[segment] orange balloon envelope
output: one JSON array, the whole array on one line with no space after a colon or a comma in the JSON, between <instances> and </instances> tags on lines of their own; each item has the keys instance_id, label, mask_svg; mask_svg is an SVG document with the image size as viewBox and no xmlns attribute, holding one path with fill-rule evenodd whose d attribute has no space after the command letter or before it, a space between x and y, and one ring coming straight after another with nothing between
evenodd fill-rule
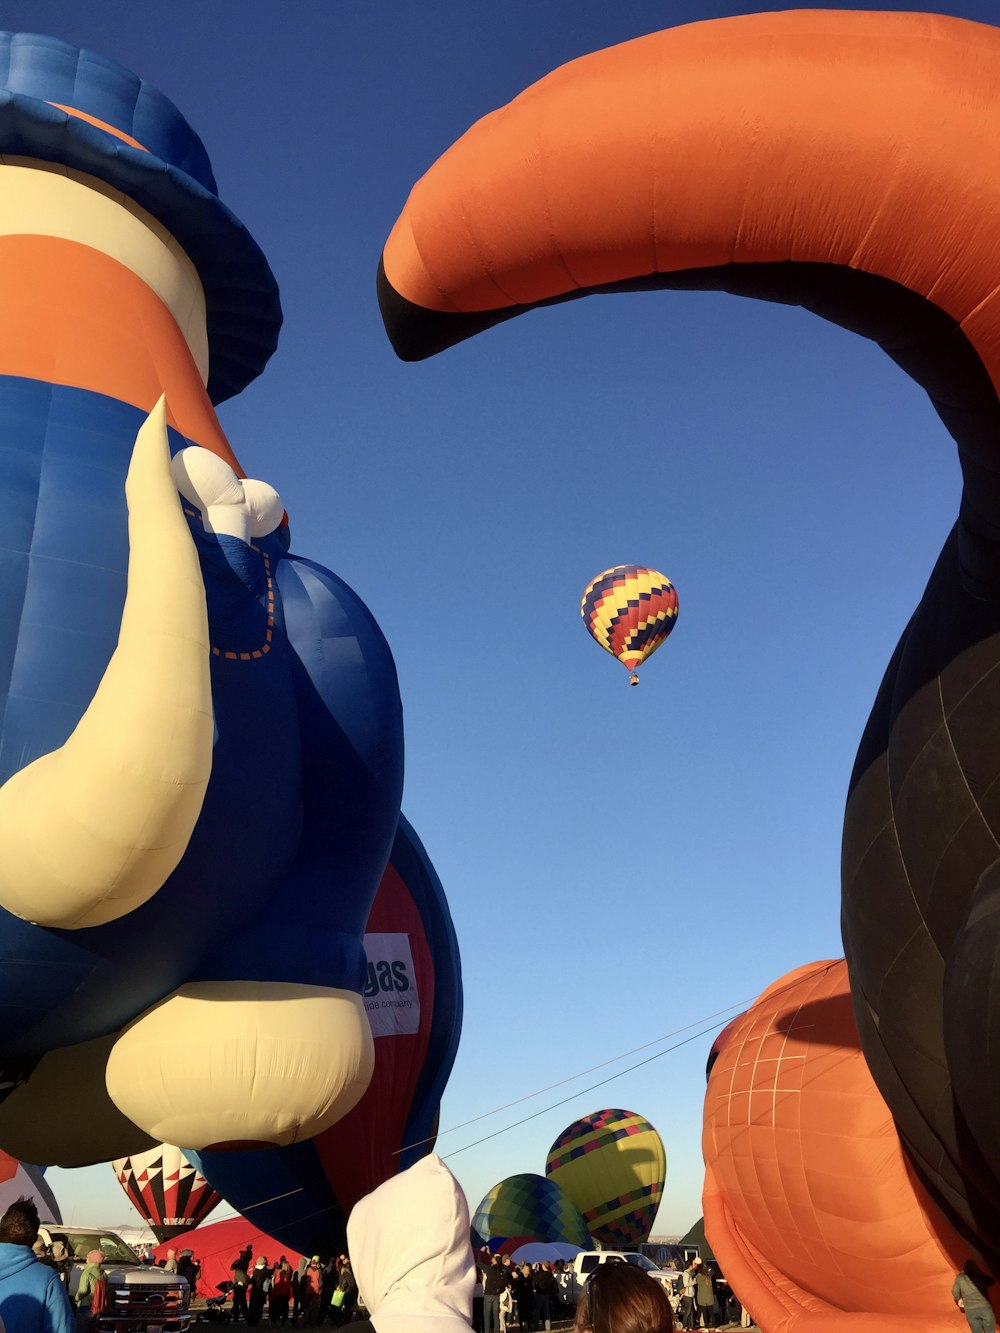
<instances>
[{"instance_id":1,"label":"orange balloon envelope","mask_svg":"<svg viewBox=\"0 0 1000 1333\"><path fill-rule=\"evenodd\" d=\"M766 1333L820 1333L844 1327L846 1313L853 1333L920 1327L921 1333L942 1333L962 1327L950 1294L953 1278L970 1252L925 1194L908 1165L891 1116L870 1075L858 1041L844 961L805 966L775 982L745 1014L731 1024L717 1046L705 1099L703 1145L706 1164L704 1203L706 1237L734 1291Z\"/></svg>"}]
</instances>

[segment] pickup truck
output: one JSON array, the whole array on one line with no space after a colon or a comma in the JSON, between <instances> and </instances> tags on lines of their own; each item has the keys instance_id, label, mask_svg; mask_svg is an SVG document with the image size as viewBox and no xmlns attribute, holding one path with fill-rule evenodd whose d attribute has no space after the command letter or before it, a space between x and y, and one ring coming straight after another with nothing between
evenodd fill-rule
<instances>
[{"instance_id":1,"label":"pickup truck","mask_svg":"<svg viewBox=\"0 0 1000 1333\"><path fill-rule=\"evenodd\" d=\"M669 1298L675 1295L679 1274L669 1270L661 1270L648 1258L636 1251L601 1250L597 1251L581 1251L560 1275L561 1300L574 1307L586 1286L586 1282L599 1265L608 1261L625 1262L642 1270L661 1285Z\"/></svg>"},{"instance_id":2,"label":"pickup truck","mask_svg":"<svg viewBox=\"0 0 1000 1333\"><path fill-rule=\"evenodd\" d=\"M40 1226L39 1237L48 1247L60 1240L72 1258L68 1276L69 1293L74 1300L87 1255L91 1250L100 1250L104 1256L103 1266L107 1275L107 1308L95 1321L95 1333L187 1333L190 1323L189 1309L191 1296L187 1279L155 1267L143 1265L132 1249L115 1233L106 1229L72 1226L48 1222Z\"/></svg>"}]
</instances>

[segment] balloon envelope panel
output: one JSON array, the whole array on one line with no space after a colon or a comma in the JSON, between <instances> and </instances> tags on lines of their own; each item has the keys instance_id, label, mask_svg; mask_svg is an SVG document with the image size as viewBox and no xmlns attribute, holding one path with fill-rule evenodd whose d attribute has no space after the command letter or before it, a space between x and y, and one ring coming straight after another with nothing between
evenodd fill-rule
<instances>
[{"instance_id":1,"label":"balloon envelope panel","mask_svg":"<svg viewBox=\"0 0 1000 1333\"><path fill-rule=\"evenodd\" d=\"M264 1256L274 1265L283 1254L295 1272L304 1255L256 1227L245 1219L238 1216L210 1223L182 1233L159 1245L154 1251L157 1261L166 1261L170 1248L179 1252L189 1248L200 1267L197 1285L197 1295L204 1299L219 1297L221 1286L229 1287L232 1278L231 1263L249 1243L255 1256Z\"/></svg>"},{"instance_id":2,"label":"balloon envelope panel","mask_svg":"<svg viewBox=\"0 0 1000 1333\"><path fill-rule=\"evenodd\" d=\"M572 1123L556 1140L547 1156L546 1175L564 1190L580 1210L593 1237L609 1248L632 1247L648 1239L663 1192L666 1172L666 1154L659 1134L644 1117L622 1109L603 1109Z\"/></svg>"},{"instance_id":3,"label":"balloon envelope panel","mask_svg":"<svg viewBox=\"0 0 1000 1333\"><path fill-rule=\"evenodd\" d=\"M369 1089L354 1109L330 1129L308 1141L280 1149L246 1153L203 1153L192 1156L227 1201L272 1235L308 1253L343 1250L347 1215L358 1199L432 1150L440 1101L457 1052L463 1010L460 955L444 892L424 847L406 819L401 816L390 860L368 919L365 937L368 962L363 997L375 1041L375 1069Z\"/></svg>"},{"instance_id":4,"label":"balloon envelope panel","mask_svg":"<svg viewBox=\"0 0 1000 1333\"><path fill-rule=\"evenodd\" d=\"M111 1165L125 1193L160 1242L199 1225L221 1201L221 1197L180 1150L170 1145L163 1144L145 1153L113 1161Z\"/></svg>"},{"instance_id":5,"label":"balloon envelope panel","mask_svg":"<svg viewBox=\"0 0 1000 1333\"><path fill-rule=\"evenodd\" d=\"M956 1322L950 1284L969 1251L931 1203L908 1166L890 1114L871 1077L861 1051L851 1005L846 964L842 960L797 970L768 989L748 1012L732 1023L711 1072L705 1101L703 1147L707 1171L704 1202L706 1235L724 1273L763 1329L792 1327L783 1321L829 1312L871 1313L871 1323L852 1322L852 1327L876 1330L892 1315L938 1330Z\"/></svg>"},{"instance_id":6,"label":"balloon envelope panel","mask_svg":"<svg viewBox=\"0 0 1000 1333\"><path fill-rule=\"evenodd\" d=\"M24 1164L0 1150L0 1216L14 1202L22 1198L29 1198L35 1203L42 1220L62 1221L59 1206L51 1189L44 1178L42 1169Z\"/></svg>"},{"instance_id":7,"label":"balloon envelope panel","mask_svg":"<svg viewBox=\"0 0 1000 1333\"><path fill-rule=\"evenodd\" d=\"M481 1202L472 1221L473 1229L488 1241L495 1236L547 1242L564 1241L586 1247L590 1246L590 1238L585 1221L573 1201L552 1181L536 1174L524 1173L506 1178L491 1189Z\"/></svg>"},{"instance_id":8,"label":"balloon envelope panel","mask_svg":"<svg viewBox=\"0 0 1000 1333\"><path fill-rule=\"evenodd\" d=\"M590 582L584 591L581 603L581 614L585 627L597 643L630 670L634 670L659 648L674 628L678 612L678 597L670 579L654 570L634 565L621 565L603 572Z\"/></svg>"}]
</instances>

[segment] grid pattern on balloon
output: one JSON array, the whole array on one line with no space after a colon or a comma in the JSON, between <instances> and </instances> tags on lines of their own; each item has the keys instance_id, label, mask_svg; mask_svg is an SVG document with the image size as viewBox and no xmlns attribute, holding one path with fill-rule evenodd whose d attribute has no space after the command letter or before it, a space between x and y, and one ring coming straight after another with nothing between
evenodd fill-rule
<instances>
[{"instance_id":1,"label":"grid pattern on balloon","mask_svg":"<svg viewBox=\"0 0 1000 1333\"><path fill-rule=\"evenodd\" d=\"M608 652L631 667L649 656L672 631L678 612L677 591L664 575L644 567L629 565L606 570L586 587L581 602L581 615L588 632Z\"/></svg>"}]
</instances>

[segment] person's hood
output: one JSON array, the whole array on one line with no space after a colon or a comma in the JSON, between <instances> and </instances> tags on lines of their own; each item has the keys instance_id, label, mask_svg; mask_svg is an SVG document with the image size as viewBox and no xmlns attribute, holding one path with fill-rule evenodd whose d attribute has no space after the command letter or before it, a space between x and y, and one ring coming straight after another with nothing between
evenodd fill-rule
<instances>
[{"instance_id":1,"label":"person's hood","mask_svg":"<svg viewBox=\"0 0 1000 1333\"><path fill-rule=\"evenodd\" d=\"M0 1280L4 1280L38 1264L38 1260L30 1246L0 1243Z\"/></svg>"},{"instance_id":2,"label":"person's hood","mask_svg":"<svg viewBox=\"0 0 1000 1333\"><path fill-rule=\"evenodd\" d=\"M348 1222L347 1233L353 1273L376 1333L431 1333L469 1333L475 1278L468 1208L464 1194L440 1157L431 1154L356 1203Z\"/></svg>"}]
</instances>

